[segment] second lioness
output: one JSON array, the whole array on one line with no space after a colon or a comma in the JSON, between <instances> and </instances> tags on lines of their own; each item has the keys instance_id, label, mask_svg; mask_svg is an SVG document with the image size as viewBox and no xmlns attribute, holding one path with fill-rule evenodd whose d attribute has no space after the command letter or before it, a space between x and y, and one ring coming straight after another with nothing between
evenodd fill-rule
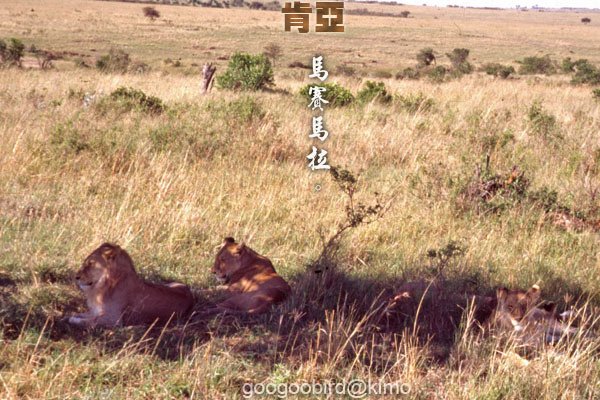
<instances>
[{"instance_id":1,"label":"second lioness","mask_svg":"<svg viewBox=\"0 0 600 400\"><path fill-rule=\"evenodd\" d=\"M255 314L265 312L274 304L284 300L291 294L291 289L287 282L278 274L269 259L259 254L242 243L238 244L233 238L227 237L216 256L212 270L218 281L225 285L231 296L216 306L219 311L244 312Z\"/></svg>"}]
</instances>

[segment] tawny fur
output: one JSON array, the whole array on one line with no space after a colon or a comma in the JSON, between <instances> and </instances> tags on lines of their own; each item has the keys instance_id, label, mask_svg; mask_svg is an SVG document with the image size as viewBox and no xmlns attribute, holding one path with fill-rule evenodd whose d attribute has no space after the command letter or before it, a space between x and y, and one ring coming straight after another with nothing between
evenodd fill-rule
<instances>
[{"instance_id":1,"label":"tawny fur","mask_svg":"<svg viewBox=\"0 0 600 400\"><path fill-rule=\"evenodd\" d=\"M239 312L257 314L268 311L272 305L283 301L291 294L291 289L287 282L278 274L269 259L259 254L242 243L238 245L233 238L226 238L216 257L212 270L218 280L225 285L231 296L217 305L217 310L223 312Z\"/></svg>"},{"instance_id":2,"label":"tawny fur","mask_svg":"<svg viewBox=\"0 0 600 400\"><path fill-rule=\"evenodd\" d=\"M85 313L71 316L69 322L77 325L113 327L119 325L164 324L171 320L187 316L193 305L193 295L188 287L180 283L171 283L163 285L144 282L135 271L133 262L125 250L114 244L104 243L90 254L85 260L76 275L77 284L85 294L89 310Z\"/></svg>"}]
</instances>

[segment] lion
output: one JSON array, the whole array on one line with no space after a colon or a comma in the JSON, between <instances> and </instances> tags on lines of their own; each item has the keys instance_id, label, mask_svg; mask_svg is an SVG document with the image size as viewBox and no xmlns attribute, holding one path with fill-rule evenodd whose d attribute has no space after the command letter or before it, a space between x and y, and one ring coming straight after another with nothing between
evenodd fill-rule
<instances>
[{"instance_id":1,"label":"lion","mask_svg":"<svg viewBox=\"0 0 600 400\"><path fill-rule=\"evenodd\" d=\"M109 243L104 243L90 254L84 261L75 278L77 284L85 296L89 310L82 314L77 314L69 317L68 321L73 324L83 326L92 326L113 327L123 325L164 324L173 319L186 317L192 309L194 301L191 291L186 285L179 283L171 283L163 285L144 282L136 273L132 259L126 251L117 245Z\"/></svg>"},{"instance_id":2,"label":"lion","mask_svg":"<svg viewBox=\"0 0 600 400\"><path fill-rule=\"evenodd\" d=\"M538 285L533 285L529 290L510 290L506 288L500 288L496 290L497 306L490 320L491 325L495 328L499 328L515 333L523 344L532 346L556 343L564 337L576 335L580 331L556 313L556 304L551 302L541 302L541 290Z\"/></svg>"},{"instance_id":3,"label":"lion","mask_svg":"<svg viewBox=\"0 0 600 400\"><path fill-rule=\"evenodd\" d=\"M538 285L534 285L526 291L518 289L510 290L504 287L498 288L496 292L497 305L491 317L491 322L494 326L519 331L523 329L522 323L527 322L526 316L529 317L532 313L537 315L534 311L536 310L540 299L541 291Z\"/></svg>"},{"instance_id":4,"label":"lion","mask_svg":"<svg viewBox=\"0 0 600 400\"><path fill-rule=\"evenodd\" d=\"M216 255L214 264L211 271L219 282L223 283L225 289L232 293L230 297L216 306L216 312L259 314L266 312L274 304L284 301L292 293L289 285L276 271L270 260L254 251L243 243L237 244L233 238L227 237Z\"/></svg>"}]
</instances>

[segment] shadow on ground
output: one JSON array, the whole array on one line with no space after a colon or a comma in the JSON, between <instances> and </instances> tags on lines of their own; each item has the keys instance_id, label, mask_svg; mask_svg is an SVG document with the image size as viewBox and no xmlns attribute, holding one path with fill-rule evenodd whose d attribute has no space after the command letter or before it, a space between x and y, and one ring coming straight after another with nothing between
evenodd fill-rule
<instances>
[{"instance_id":1,"label":"shadow on ground","mask_svg":"<svg viewBox=\"0 0 600 400\"><path fill-rule=\"evenodd\" d=\"M128 327L116 329L83 329L66 322L65 316L84 310L85 301L67 277L53 277L36 290L29 289L27 283L15 281L0 274L0 329L5 340L17 340L26 332L41 332L50 341L72 340L86 346L101 346L103 352L119 352L125 347L134 352L153 355L165 360L175 360L210 340L218 340L231 351L256 361L274 362L288 357L304 359L323 353L323 362L332 357L332 345L337 360L352 360L368 346L371 356L358 357L361 362L372 363L375 355L396 343L409 332L421 343L436 349L431 356L435 361L445 361L457 336L470 295L490 296L495 290L484 284L478 276L437 277L433 295L411 300L401 307L390 310L388 305L405 281L363 277L332 267L320 274L308 269L289 278L294 295L284 303L276 306L271 313L255 316L231 315L201 316L204 309L217 301L224 294L196 287L192 288L196 298L194 312L189 319L167 327ZM557 278L555 282L549 282L547 287L565 289L576 298L587 296L584 291ZM483 321L492 310L476 310L475 319ZM322 346L328 347L328 355L320 351ZM160 277L153 277L152 281L161 281ZM23 294L21 289L28 289L28 294Z\"/></svg>"}]
</instances>

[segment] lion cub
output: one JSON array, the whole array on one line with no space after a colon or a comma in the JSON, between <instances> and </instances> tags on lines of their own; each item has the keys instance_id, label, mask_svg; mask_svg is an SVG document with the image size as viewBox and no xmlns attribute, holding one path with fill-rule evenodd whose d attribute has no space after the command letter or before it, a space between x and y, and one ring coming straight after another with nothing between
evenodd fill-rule
<instances>
[{"instance_id":1,"label":"lion cub","mask_svg":"<svg viewBox=\"0 0 600 400\"><path fill-rule=\"evenodd\" d=\"M527 323L530 316L537 308L540 298L541 292L539 286L534 285L526 291L517 289L513 291L503 287L496 290L497 307L492 315L490 321L494 326L519 331L523 329L523 324Z\"/></svg>"},{"instance_id":2,"label":"lion cub","mask_svg":"<svg viewBox=\"0 0 600 400\"><path fill-rule=\"evenodd\" d=\"M542 304L540 300L541 294L540 286L534 285L526 291L522 290L510 290L506 288L500 288L496 290L497 306L490 320L490 324L495 327L512 331L518 334L524 344L533 345L558 342L562 337L576 334L579 330L560 320L555 311L555 303Z\"/></svg>"},{"instance_id":3,"label":"lion cub","mask_svg":"<svg viewBox=\"0 0 600 400\"><path fill-rule=\"evenodd\" d=\"M223 312L244 312L252 314L262 313L268 310L272 304L282 302L290 295L291 289L287 282L276 272L270 260L251 249L243 243L237 244L233 238L227 237L217 254L211 271L216 277L218 281L226 285L226 289L233 293L230 297L217 305L217 310Z\"/></svg>"},{"instance_id":4,"label":"lion cub","mask_svg":"<svg viewBox=\"0 0 600 400\"><path fill-rule=\"evenodd\" d=\"M164 285L143 282L135 272L133 261L125 250L114 244L104 243L90 254L85 260L76 275L76 282L85 295L89 309L86 313L73 315L67 320L73 324L87 326L97 326L112 327L120 325L133 325L157 323L164 324L173 318L184 317L190 312L194 302L192 294L188 287L180 283L171 283Z\"/></svg>"}]
</instances>

